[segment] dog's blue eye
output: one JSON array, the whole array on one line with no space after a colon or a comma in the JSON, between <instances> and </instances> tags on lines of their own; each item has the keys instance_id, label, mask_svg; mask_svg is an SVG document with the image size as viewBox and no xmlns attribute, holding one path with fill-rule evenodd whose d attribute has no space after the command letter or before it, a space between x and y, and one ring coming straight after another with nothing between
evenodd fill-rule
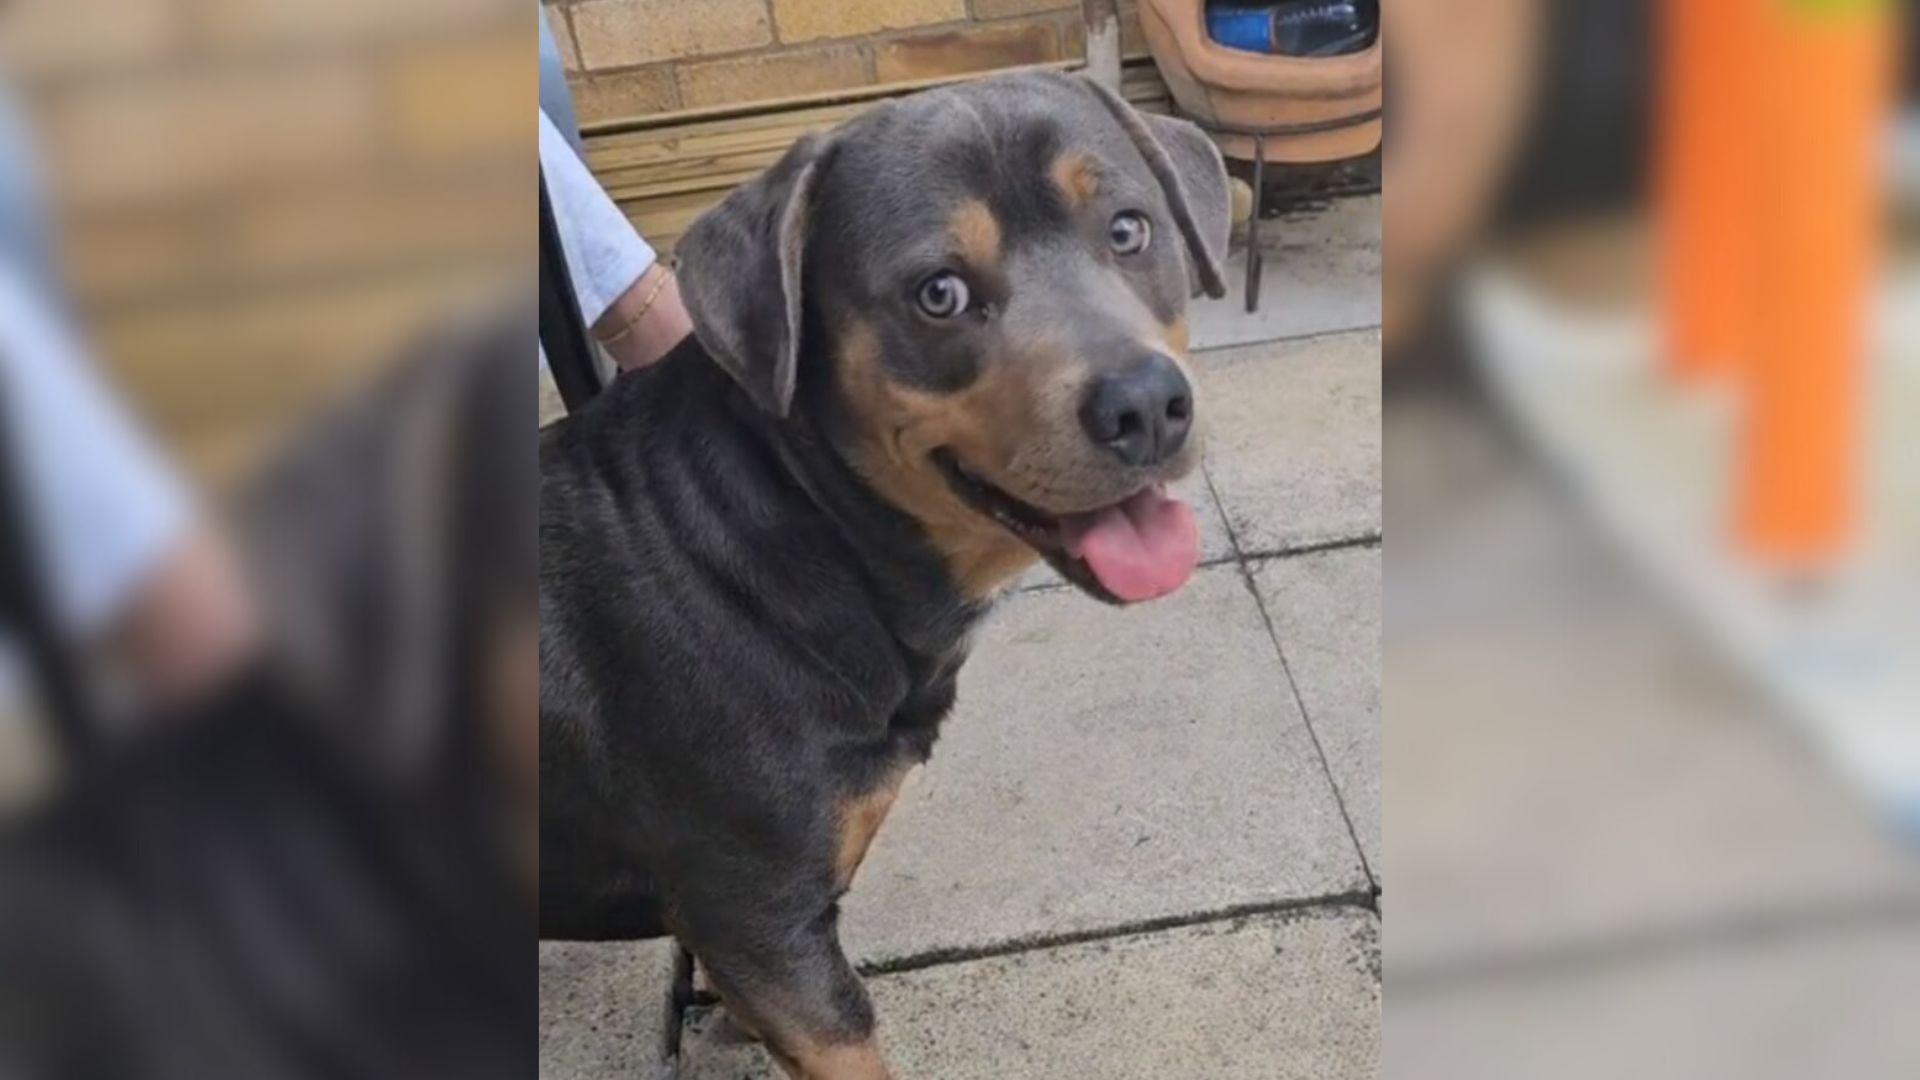
<instances>
[{"instance_id":1,"label":"dog's blue eye","mask_svg":"<svg viewBox=\"0 0 1920 1080\"><path fill-rule=\"evenodd\" d=\"M1151 241L1151 228L1148 219L1142 214L1131 211L1123 211L1113 218L1109 226L1109 240L1114 252L1123 255L1136 254L1146 249Z\"/></svg>"},{"instance_id":2,"label":"dog's blue eye","mask_svg":"<svg viewBox=\"0 0 1920 1080\"><path fill-rule=\"evenodd\" d=\"M934 319L950 319L966 311L970 300L969 290L963 278L950 270L934 274L923 281L916 294L917 303L925 314Z\"/></svg>"}]
</instances>

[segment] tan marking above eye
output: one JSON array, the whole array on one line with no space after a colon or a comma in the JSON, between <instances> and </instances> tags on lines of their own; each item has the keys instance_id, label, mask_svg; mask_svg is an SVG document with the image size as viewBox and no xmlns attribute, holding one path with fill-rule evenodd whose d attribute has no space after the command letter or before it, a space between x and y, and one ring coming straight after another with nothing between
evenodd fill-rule
<instances>
[{"instance_id":1,"label":"tan marking above eye","mask_svg":"<svg viewBox=\"0 0 1920 1080\"><path fill-rule=\"evenodd\" d=\"M1099 169L1097 163L1085 153L1078 151L1065 151L1055 158L1049 169L1049 178L1062 195L1069 207L1077 208L1086 204L1099 192Z\"/></svg>"},{"instance_id":2,"label":"tan marking above eye","mask_svg":"<svg viewBox=\"0 0 1920 1080\"><path fill-rule=\"evenodd\" d=\"M959 203L948 218L949 233L960 255L973 265L987 265L998 261L1001 244L1001 231L998 219L985 203L977 199L966 199Z\"/></svg>"}]
</instances>

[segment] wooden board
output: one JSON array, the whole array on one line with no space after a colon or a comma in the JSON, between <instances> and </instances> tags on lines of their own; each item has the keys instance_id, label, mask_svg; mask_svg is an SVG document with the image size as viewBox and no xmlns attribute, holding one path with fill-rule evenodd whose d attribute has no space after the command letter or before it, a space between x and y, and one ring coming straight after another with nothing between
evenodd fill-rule
<instances>
[{"instance_id":1,"label":"wooden board","mask_svg":"<svg viewBox=\"0 0 1920 1080\"><path fill-rule=\"evenodd\" d=\"M879 101L955 81L946 79L762 103L750 109L735 107L613 122L592 126L585 132L588 165L650 245L667 252L696 217L738 185L772 164L803 134L831 129ZM1151 63L1133 63L1123 68L1122 95L1139 109L1163 113L1171 107L1165 86ZM1045 65L1060 71L1068 65Z\"/></svg>"}]
</instances>

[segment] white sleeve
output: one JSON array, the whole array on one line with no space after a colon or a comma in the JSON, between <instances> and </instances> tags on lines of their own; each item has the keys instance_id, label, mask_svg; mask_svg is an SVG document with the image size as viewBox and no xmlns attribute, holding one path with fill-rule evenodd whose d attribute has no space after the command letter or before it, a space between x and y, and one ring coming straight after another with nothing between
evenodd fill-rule
<instances>
[{"instance_id":1,"label":"white sleeve","mask_svg":"<svg viewBox=\"0 0 1920 1080\"><path fill-rule=\"evenodd\" d=\"M156 563L191 527L196 510L186 488L95 372L72 331L10 263L0 259L0 436L6 439L29 521L27 531L41 561L55 615L65 631L85 638L106 629Z\"/></svg>"},{"instance_id":2,"label":"white sleeve","mask_svg":"<svg viewBox=\"0 0 1920 1080\"><path fill-rule=\"evenodd\" d=\"M657 261L654 250L642 239L544 112L539 113L539 152L542 171L571 281L586 324L590 326Z\"/></svg>"}]
</instances>

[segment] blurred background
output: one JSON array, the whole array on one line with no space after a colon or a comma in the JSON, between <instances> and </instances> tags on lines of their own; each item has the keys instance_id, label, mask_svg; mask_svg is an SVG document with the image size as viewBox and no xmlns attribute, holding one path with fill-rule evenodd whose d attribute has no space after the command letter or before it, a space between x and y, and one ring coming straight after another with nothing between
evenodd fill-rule
<instances>
[{"instance_id":1,"label":"blurred background","mask_svg":"<svg viewBox=\"0 0 1920 1080\"><path fill-rule=\"evenodd\" d=\"M1385 946L1387 1074L1438 1077L1896 1077L1920 1071L1920 1037L1902 1020L1920 988L1920 347L1916 39L1910 4L1782 0L1470 0L1387 5L1393 111L1386 149L1386 587Z\"/></svg>"},{"instance_id":2,"label":"blurred background","mask_svg":"<svg viewBox=\"0 0 1920 1080\"><path fill-rule=\"evenodd\" d=\"M531 179L526 111L533 69L530 5L506 0L338 0L96 0L80 5L40 0L0 3L0 67L10 83L45 196L51 254L105 366L192 474L220 484L242 474L275 432L391 355L426 319L526 256L533 236L522 198Z\"/></svg>"},{"instance_id":3,"label":"blurred background","mask_svg":"<svg viewBox=\"0 0 1920 1080\"><path fill-rule=\"evenodd\" d=\"M1891 0L1400 0L1381 9L1394 36L1386 160L1386 827L1386 1059L1392 1076L1909 1077L1920 1073L1920 1036L1904 1021L1920 991L1920 749L1920 106L1913 13ZM446 342L455 356L487 352L437 329L529 269L533 5L513 0L8 0L0 5L0 226L9 435L32 428L38 475L131 478L142 497L71 515L73 540L152 536L111 550L117 573L38 581L55 633L113 674L112 700L191 708L247 661L264 609L229 548L363 579L423 527L337 498L379 491L389 512L423 491L392 431L424 381L399 379L408 342ZM658 135L632 116L873 83L883 61L909 80L1011 62L1061 62L1085 49L1058 14L928 41L902 37L699 64L619 50L623 34L569 11L556 30L597 168L612 170ZM26 642L0 646L0 790L15 826L59 799ZM260 469L343 408L354 414L330 485L263 484L292 528L262 550L230 537L224 508L262 489ZM628 213L667 242L715 192L684 178L639 174L609 185ZM363 608L362 653L415 641L371 590L339 590ZM397 770L399 799L475 770L445 763ZM304 697L303 709L382 715L360 698ZM108 797L109 821L135 821L154 806ZM492 811L443 814L457 836ZM76 409L18 411L42 391ZM253 791L208 820L246 818ZM1122 55L1145 48L1127 18Z\"/></svg>"},{"instance_id":4,"label":"blurred background","mask_svg":"<svg viewBox=\"0 0 1920 1080\"><path fill-rule=\"evenodd\" d=\"M216 516L280 445L365 387L426 331L527 279L532 227L524 210L533 175L525 106L533 94L532 11L504 0L308 3L291 0L104 0L79 6L41 0L0 2L0 251L58 330L64 350L14 341L24 371L79 368L126 411L130 458L150 460L159 502L206 503ZM84 570L98 592L133 589L104 579L135 574L104 559ZM90 530L142 527L96 515ZM76 361L24 356L69 350ZM0 737L21 736L23 725L0 724ZM30 754L5 755L21 773Z\"/></svg>"},{"instance_id":5,"label":"blurred background","mask_svg":"<svg viewBox=\"0 0 1920 1080\"><path fill-rule=\"evenodd\" d=\"M533 1070L531 1025L535 988L517 942L532 939L532 480L535 5L519 0L5 0L0 3L0 1076L526 1075Z\"/></svg>"}]
</instances>

